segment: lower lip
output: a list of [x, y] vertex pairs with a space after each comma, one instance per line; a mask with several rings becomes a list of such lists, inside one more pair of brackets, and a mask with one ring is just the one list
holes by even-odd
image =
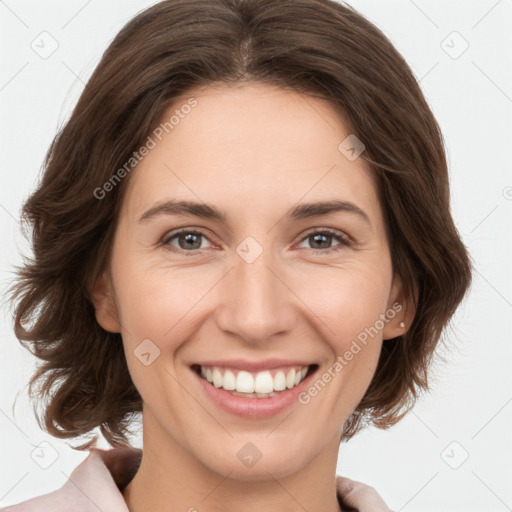
[[313, 373], [309, 374], [294, 388], [281, 391], [275, 396], [267, 398], [243, 397], [236, 396], [227, 391], [222, 388], [217, 388], [199, 375], [192, 369], [193, 373], [198, 380], [200, 385], [206, 394], [215, 404], [228, 413], [242, 417], [253, 419], [258, 419], [272, 417], [284, 411], [298, 400], [298, 395], [306, 389], [309, 384], [310, 378], [315, 374], [317, 369]]

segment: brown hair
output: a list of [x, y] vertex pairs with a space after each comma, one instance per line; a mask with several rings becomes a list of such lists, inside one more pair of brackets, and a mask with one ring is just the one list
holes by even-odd
[[[412, 406], [419, 390], [428, 387], [427, 371], [440, 336], [467, 291], [471, 278], [471, 262], [451, 217], [447, 166], [441, 131], [408, 65], [383, 33], [351, 7], [327, 0], [166, 0], [146, 9], [130, 21], [113, 40], [88, 82], [70, 118], [56, 136], [47, 152], [41, 182], [23, 206], [22, 219], [32, 226], [33, 258], [24, 262], [11, 291], [15, 309], [15, 333], [20, 342], [43, 362], [30, 380], [29, 394], [45, 403], [43, 420], [37, 419], [54, 437], [69, 438], [90, 434], [97, 426], [112, 446], [128, 444], [127, 434], [132, 416], [141, 411], [141, 398], [128, 372], [120, 334], [107, 332], [98, 325], [89, 293], [93, 282], [107, 264], [112, 238], [128, 176], [112, 187], [107, 200], [97, 199], [97, 192], [143, 143], [170, 103], [194, 86], [255, 81], [327, 99], [366, 146], [363, 156], [374, 170], [385, 215], [394, 272], [401, 277], [408, 297], [418, 291], [415, 319], [405, 335], [384, 342], [376, 373], [363, 399], [345, 425], [344, 435], [347, 440], [368, 421], [383, 429], [397, 422]], [[90, 448], [95, 438], [77, 448]]]

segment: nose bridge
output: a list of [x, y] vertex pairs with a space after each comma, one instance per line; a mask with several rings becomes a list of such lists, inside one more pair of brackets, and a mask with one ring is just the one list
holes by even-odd
[[228, 295], [223, 302], [224, 307], [219, 317], [219, 327], [240, 336], [250, 343], [264, 343], [268, 341], [275, 335], [289, 330], [293, 325], [293, 307], [291, 299], [291, 293], [281, 280], [274, 257], [274, 252], [269, 248], [265, 249], [249, 236], [237, 248], [237, 252], [234, 256], [233, 263], [235, 268], [229, 274], [229, 282], [226, 290]]

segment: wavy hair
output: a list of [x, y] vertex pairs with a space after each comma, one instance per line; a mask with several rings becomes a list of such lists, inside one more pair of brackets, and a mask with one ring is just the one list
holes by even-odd
[[376, 372], [362, 400], [344, 425], [344, 439], [348, 439], [369, 422], [383, 429], [395, 424], [412, 406], [420, 390], [428, 388], [427, 376], [434, 352], [444, 330], [471, 283], [471, 261], [450, 213], [448, 170], [442, 133], [409, 66], [382, 32], [350, 6], [328, 0], [165, 0], [139, 13], [123, 27], [105, 51], [70, 116], [57, 133], [46, 154], [39, 183], [22, 207], [23, 225], [29, 225], [33, 255], [19, 267], [10, 294], [13, 305], [15, 335], [41, 362], [30, 381], [29, 393], [44, 409], [36, 414], [40, 426], [59, 439], [89, 436], [87, 442], [74, 449], [87, 449], [97, 441], [90, 434], [97, 426], [111, 446], [128, 445], [129, 426], [134, 415], [142, 410], [141, 398], [129, 375], [120, 334], [107, 332], [98, 325], [89, 291], [97, 277], [107, 266], [114, 231], [129, 175], [110, 190], [108, 200], [97, 199], [97, 192], [143, 143], [170, 104], [192, 87], [217, 83], [260, 82], [328, 100], [365, 145], [364, 159], [368, 162], [377, 181], [385, 218], [394, 274], [399, 274], [408, 297], [418, 290], [415, 318], [405, 335], [384, 342]]

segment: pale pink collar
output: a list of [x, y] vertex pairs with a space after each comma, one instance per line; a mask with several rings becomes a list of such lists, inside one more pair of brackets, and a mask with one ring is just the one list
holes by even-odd
[[[121, 492], [137, 472], [142, 456], [142, 450], [135, 448], [116, 448], [108, 450], [93, 448], [88, 455], [73, 471], [64, 485], [56, 491], [30, 499], [21, 503], [2, 509], [2, 512], [68, 512], [71, 508], [76, 512], [130, 512]], [[391, 512], [382, 499], [373, 488], [340, 476], [336, 476], [336, 486], [338, 497], [343, 499], [344, 505], [351, 508], [342, 509], [358, 512]]]

